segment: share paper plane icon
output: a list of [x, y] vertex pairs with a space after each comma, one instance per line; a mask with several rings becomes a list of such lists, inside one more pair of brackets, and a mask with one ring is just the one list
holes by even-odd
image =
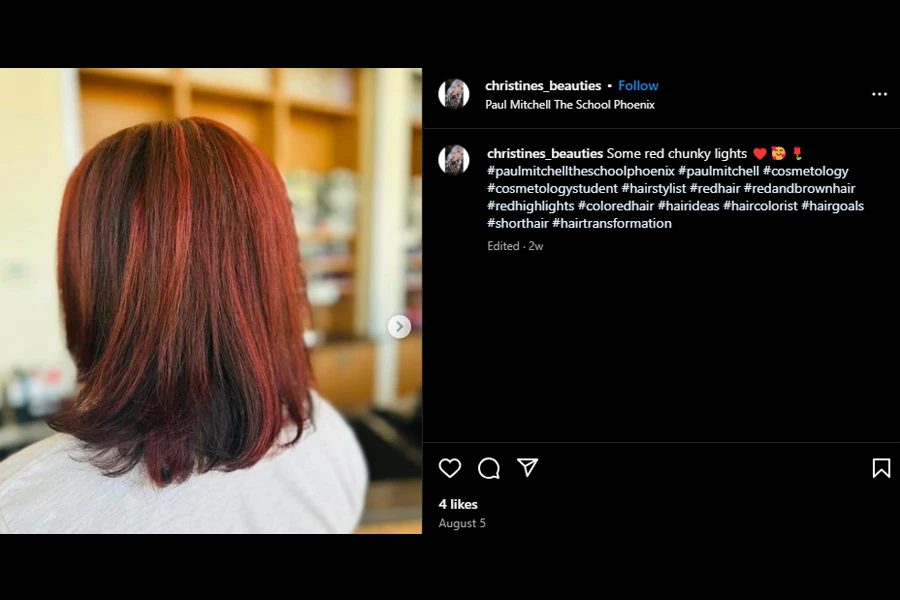
[[518, 458], [517, 461], [523, 466], [525, 473], [526, 477], [529, 477], [534, 467], [539, 459], [535, 458]]

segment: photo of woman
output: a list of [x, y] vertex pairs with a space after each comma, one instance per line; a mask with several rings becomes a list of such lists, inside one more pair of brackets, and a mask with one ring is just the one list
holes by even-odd
[[468, 167], [468, 152], [461, 146], [459, 144], [446, 146], [441, 153], [442, 157], [442, 168], [446, 174], [455, 176], [464, 172]]
[[439, 96], [444, 106], [452, 110], [458, 110], [467, 104], [469, 97], [469, 90], [465, 83], [459, 79], [448, 79], [442, 84]]

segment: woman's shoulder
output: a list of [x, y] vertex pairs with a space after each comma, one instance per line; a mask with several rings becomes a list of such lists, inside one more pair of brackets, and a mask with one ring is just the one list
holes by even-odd
[[[329, 402], [319, 394], [312, 393], [312, 418], [304, 425], [299, 441], [285, 450], [276, 452], [275, 463], [287, 466], [292, 476], [316, 483], [312, 489], [330, 491], [323, 498], [332, 509], [338, 505], [346, 506], [347, 513], [357, 524], [362, 516], [369, 479], [368, 467], [360, 444], [353, 429], [341, 413]], [[296, 437], [296, 427], [286, 429], [285, 437], [288, 442]], [[351, 530], [354, 526], [341, 528]], [[329, 481], [332, 485], [323, 485]]]
[[[368, 474], [364, 457], [358, 440], [352, 428], [342, 414], [327, 400], [314, 390], [311, 394], [311, 417], [308, 422], [303, 425], [303, 431], [297, 446], [301, 450], [305, 445], [311, 452], [314, 445], [316, 452], [324, 451], [327, 458], [342, 465], [355, 472], [357, 476], [367, 480]], [[295, 428], [291, 437], [297, 433]]]
[[15, 489], [20, 481], [28, 481], [33, 480], [36, 473], [47, 474], [64, 468], [72, 463], [71, 452], [77, 449], [77, 440], [71, 436], [62, 434], [54, 434], [42, 440], [32, 444], [13, 454], [0, 463], [0, 502], [6, 494]]
[[[231, 490], [242, 488], [241, 479], [252, 484], [282, 482], [282, 487], [276, 489], [294, 495], [299, 484], [305, 489], [301, 495], [306, 501], [319, 503], [317, 514], [330, 514], [331, 530], [350, 531], [360, 519], [364, 508], [369, 473], [361, 447], [352, 428], [338, 410], [319, 394], [313, 392], [311, 417], [297, 443], [276, 454], [268, 466], [230, 474], [197, 475], [176, 491], [181, 494], [196, 493], [225, 481]], [[72, 498], [103, 495], [119, 505], [121, 497], [143, 502], [149, 499], [132, 483], [138, 474], [120, 479], [97, 478], [98, 470], [88, 461], [81, 459], [78, 440], [68, 435], [56, 434], [16, 453], [0, 463], [0, 533], [11, 530], [32, 530], [35, 524], [64, 530], [73, 524], [48, 521], [50, 515], [58, 513], [62, 507], [72, 508]], [[296, 436], [295, 428], [288, 441]], [[98, 486], [105, 490], [101, 495]]]

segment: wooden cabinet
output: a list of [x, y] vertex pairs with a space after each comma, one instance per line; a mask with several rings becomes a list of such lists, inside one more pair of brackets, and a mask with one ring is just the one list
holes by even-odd
[[374, 388], [374, 345], [370, 342], [365, 340], [333, 342], [311, 349], [311, 362], [317, 382], [316, 390], [325, 398], [343, 412], [352, 412], [373, 406]]

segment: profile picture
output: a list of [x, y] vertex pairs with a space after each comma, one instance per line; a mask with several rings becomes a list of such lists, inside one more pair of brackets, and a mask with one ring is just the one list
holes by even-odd
[[454, 145], [449, 145], [442, 149], [439, 156], [439, 163], [443, 171], [449, 175], [458, 175], [466, 171], [469, 165], [469, 157], [468, 152], [461, 146], [456, 144]]
[[460, 79], [448, 79], [441, 84], [439, 91], [439, 99], [444, 106], [452, 110], [456, 110], [461, 108], [466, 105], [469, 99], [469, 90], [466, 84]]

